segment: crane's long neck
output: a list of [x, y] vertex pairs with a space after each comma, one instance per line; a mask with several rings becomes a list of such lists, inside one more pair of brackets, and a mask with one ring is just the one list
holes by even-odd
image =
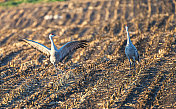
[[130, 44], [131, 43], [130, 36], [128, 30], [126, 30], [127, 32], [127, 44]]
[[52, 41], [52, 37], [49, 37], [51, 42], [51, 52], [58, 50], [57, 49], [57, 48], [54, 44], [53, 39]]

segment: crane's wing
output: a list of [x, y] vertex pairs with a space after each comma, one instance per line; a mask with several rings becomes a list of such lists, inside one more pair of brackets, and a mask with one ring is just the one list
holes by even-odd
[[49, 57], [50, 56], [50, 52], [51, 50], [47, 47], [39, 43], [32, 40], [25, 39], [22, 39], [18, 41], [24, 41], [36, 49], [43, 53]]
[[61, 61], [67, 56], [71, 53], [73, 53], [76, 49], [81, 48], [83, 48], [87, 46], [86, 42], [89, 42], [85, 40], [80, 40], [82, 41], [72, 41], [67, 43], [58, 50], [57, 56], [59, 59], [59, 61]]

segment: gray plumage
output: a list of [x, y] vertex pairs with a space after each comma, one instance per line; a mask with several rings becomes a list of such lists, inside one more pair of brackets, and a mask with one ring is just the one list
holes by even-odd
[[57, 49], [57, 48], [54, 44], [53, 39], [52, 41], [52, 37], [56, 36], [52, 34], [51, 35], [50, 33], [49, 38], [51, 42], [51, 49], [39, 43], [32, 40], [24, 39], [21, 40], [24, 41], [41, 52], [49, 57], [50, 57], [50, 61], [55, 67], [57, 70], [56, 65], [59, 61], [60, 62], [67, 56], [71, 53], [73, 53], [76, 49], [81, 48], [87, 47], [85, 46], [87, 45], [86, 42], [88, 42], [84, 40], [80, 41], [72, 41], [67, 43], [59, 49]]
[[[135, 68], [135, 61], [137, 60], [139, 62], [140, 60], [139, 60], [139, 55], [138, 52], [135, 46], [132, 43], [130, 39], [130, 36], [129, 36], [128, 27], [126, 26], [126, 32], [127, 32], [127, 43], [125, 48], [125, 53], [128, 59], [129, 59], [129, 62], [130, 62], [130, 69], [131, 69], [131, 65], [132, 63], [131, 63], [131, 60], [133, 60], [133, 63], [134, 63], [134, 68]], [[130, 60], [130, 59], [132, 59]]]

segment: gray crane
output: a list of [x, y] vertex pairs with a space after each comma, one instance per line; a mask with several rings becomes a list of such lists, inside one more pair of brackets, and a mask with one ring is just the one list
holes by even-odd
[[127, 36], [127, 43], [125, 49], [125, 53], [128, 59], [129, 59], [130, 65], [130, 70], [131, 68], [131, 64], [132, 64], [130, 60], [130, 59], [133, 60], [134, 67], [135, 69], [135, 61], [137, 60], [139, 63], [140, 59], [139, 61], [139, 56], [138, 52], [136, 48], [132, 43], [130, 39], [130, 36], [128, 30], [128, 26], [124, 27], [126, 28]]
[[52, 37], [56, 36], [54, 34], [50, 34], [49, 37], [49, 38], [51, 42], [51, 49], [50, 49], [47, 47], [39, 43], [32, 40], [25, 39], [21, 39], [20, 41], [24, 41], [33, 47], [49, 57], [50, 57], [50, 61], [55, 67], [57, 71], [56, 64], [60, 62], [67, 56], [72, 53], [77, 49], [79, 48], [83, 48], [86, 47], [87, 44], [85, 43], [88, 41], [84, 40], [78, 41], [73, 41], [69, 42], [64, 45], [59, 49], [58, 50], [54, 43], [52, 39]]

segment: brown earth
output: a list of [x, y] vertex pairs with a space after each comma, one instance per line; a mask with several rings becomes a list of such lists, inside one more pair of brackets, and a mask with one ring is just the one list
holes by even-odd
[[[23, 4], [18, 7], [4, 8], [0, 8], [0, 70], [1, 74], [0, 79], [0, 108], [87, 108], [176, 108], [176, 43], [175, 39], [176, 31], [176, 2], [171, 0], [165, 1], [159, 0], [103, 0], [99, 1], [83, 0], [72, 0], [74, 1], [48, 3], [44, 4]], [[57, 72], [54, 68], [48, 61], [49, 59], [30, 46], [23, 42], [19, 42], [18, 39], [25, 38], [37, 41], [49, 47], [50, 47], [50, 41], [48, 37], [49, 32], [59, 36], [53, 39], [58, 48], [64, 44], [72, 40], [89, 40], [88, 47], [77, 50], [71, 59], [65, 60], [63, 65], [59, 64], [58, 67], [64, 72], [63, 76], [64, 80], [57, 79]], [[124, 53], [126, 42], [126, 33], [123, 27], [128, 24], [132, 42], [139, 51], [141, 62], [137, 66], [136, 70], [130, 70], [128, 60]], [[48, 15], [50, 19], [46, 19]]]

